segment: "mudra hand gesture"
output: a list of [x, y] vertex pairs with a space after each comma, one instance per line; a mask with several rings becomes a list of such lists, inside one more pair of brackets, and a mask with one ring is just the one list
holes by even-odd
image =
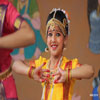
[[67, 78], [68, 74], [67, 72], [69, 72], [60, 68], [58, 68], [58, 73], [57, 71], [54, 75], [53, 73], [53, 77], [56, 77], [54, 79], [54, 83], [62, 83], [66, 81], [67, 79], [68, 81], [68, 76]]
[[49, 75], [48, 71], [49, 72], [51, 72], [47, 69], [42, 69], [42, 67], [46, 64], [45, 61], [42, 65], [34, 69], [32, 69], [32, 71], [31, 70], [31, 67], [30, 70], [31, 72], [30, 72], [28, 72], [29, 77], [32, 78], [37, 81], [42, 82], [47, 81], [47, 79]]

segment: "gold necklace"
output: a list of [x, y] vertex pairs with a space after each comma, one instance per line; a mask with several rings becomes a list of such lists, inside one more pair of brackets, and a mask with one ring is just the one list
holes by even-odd
[[[55, 64], [56, 68], [52, 70], [50, 70], [50, 75], [49, 82], [50, 84], [53, 83], [54, 77], [52, 77], [53, 74], [57, 72], [59, 67], [60, 67], [62, 60], [63, 56], [61, 56], [56, 65]], [[50, 64], [50, 60], [49, 59], [47, 66], [46, 65], [47, 69], [51, 69], [49, 68]]]
[[[53, 91], [54, 87], [54, 83], [53, 82], [54, 78], [52, 76], [53, 73], [56, 72], [57, 72], [57, 71], [60, 66], [62, 62], [63, 56], [61, 56], [60, 60], [58, 62], [56, 69], [54, 69], [54, 72], [51, 72], [50, 71], [50, 76], [49, 80], [51, 81], [47, 82], [44, 83], [44, 84], [42, 96], [41, 100], [44, 100], [46, 88], [46, 86], [49, 82], [50, 84], [49, 84], [51, 88], [50, 99], [48, 100], [52, 100]], [[50, 61], [51, 60], [49, 60], [46, 67], [48, 68], [46, 69], [49, 69]]]

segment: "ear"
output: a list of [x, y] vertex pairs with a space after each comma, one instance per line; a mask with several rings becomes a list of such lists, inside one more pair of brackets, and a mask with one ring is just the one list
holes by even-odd
[[67, 45], [68, 35], [65, 37], [64, 38], [64, 45], [66, 46]]

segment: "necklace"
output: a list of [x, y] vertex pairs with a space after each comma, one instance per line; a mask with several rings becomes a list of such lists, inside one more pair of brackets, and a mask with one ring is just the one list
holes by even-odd
[[[41, 100], [44, 100], [46, 88], [46, 85], [49, 84], [51, 88], [50, 99], [48, 100], [52, 100], [52, 98], [54, 87], [54, 81], [53, 83], [54, 79], [52, 76], [52, 74], [56, 73], [58, 71], [58, 67], [59, 69], [62, 62], [63, 56], [61, 56], [56, 65], [56, 68], [54, 70], [50, 70], [50, 75], [49, 82], [47, 83], [45, 82], [44, 84], [42, 96]], [[49, 68], [50, 64], [50, 60], [49, 60], [46, 67], [48, 68], [46, 69], [51, 69]]]
[[[60, 59], [58, 59], [57, 63], [55, 64], [57, 65], [55, 65], [53, 70], [50, 70], [50, 74], [49, 83], [52, 84], [53, 84], [54, 77], [53, 79], [52, 74], [56, 73], [57, 72], [59, 67], [60, 67], [62, 60], [63, 57], [61, 55]], [[50, 65], [51, 61], [49, 60], [47, 65], [47, 69], [50, 69]]]

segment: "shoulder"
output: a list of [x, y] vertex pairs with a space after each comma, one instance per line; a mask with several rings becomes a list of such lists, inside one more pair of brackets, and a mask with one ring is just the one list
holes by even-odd
[[78, 59], [77, 58], [69, 59], [68, 58], [64, 56], [63, 58], [63, 62], [67, 63], [68, 62], [77, 63], [78, 61]]
[[0, 5], [8, 5], [9, 4], [8, 0], [0, 0]]
[[41, 56], [36, 60], [34, 61], [37, 62], [46, 62], [47, 60], [47, 59]]
[[38, 58], [38, 59], [30, 61], [30, 66], [34, 66], [37, 67], [44, 63], [45, 62], [47, 62], [47, 59], [41, 56]]
[[64, 69], [68, 68], [72, 68], [70, 69], [76, 68], [78, 63], [78, 59], [77, 58], [69, 59], [67, 57], [63, 57], [63, 63], [62, 61], [63, 67]]

